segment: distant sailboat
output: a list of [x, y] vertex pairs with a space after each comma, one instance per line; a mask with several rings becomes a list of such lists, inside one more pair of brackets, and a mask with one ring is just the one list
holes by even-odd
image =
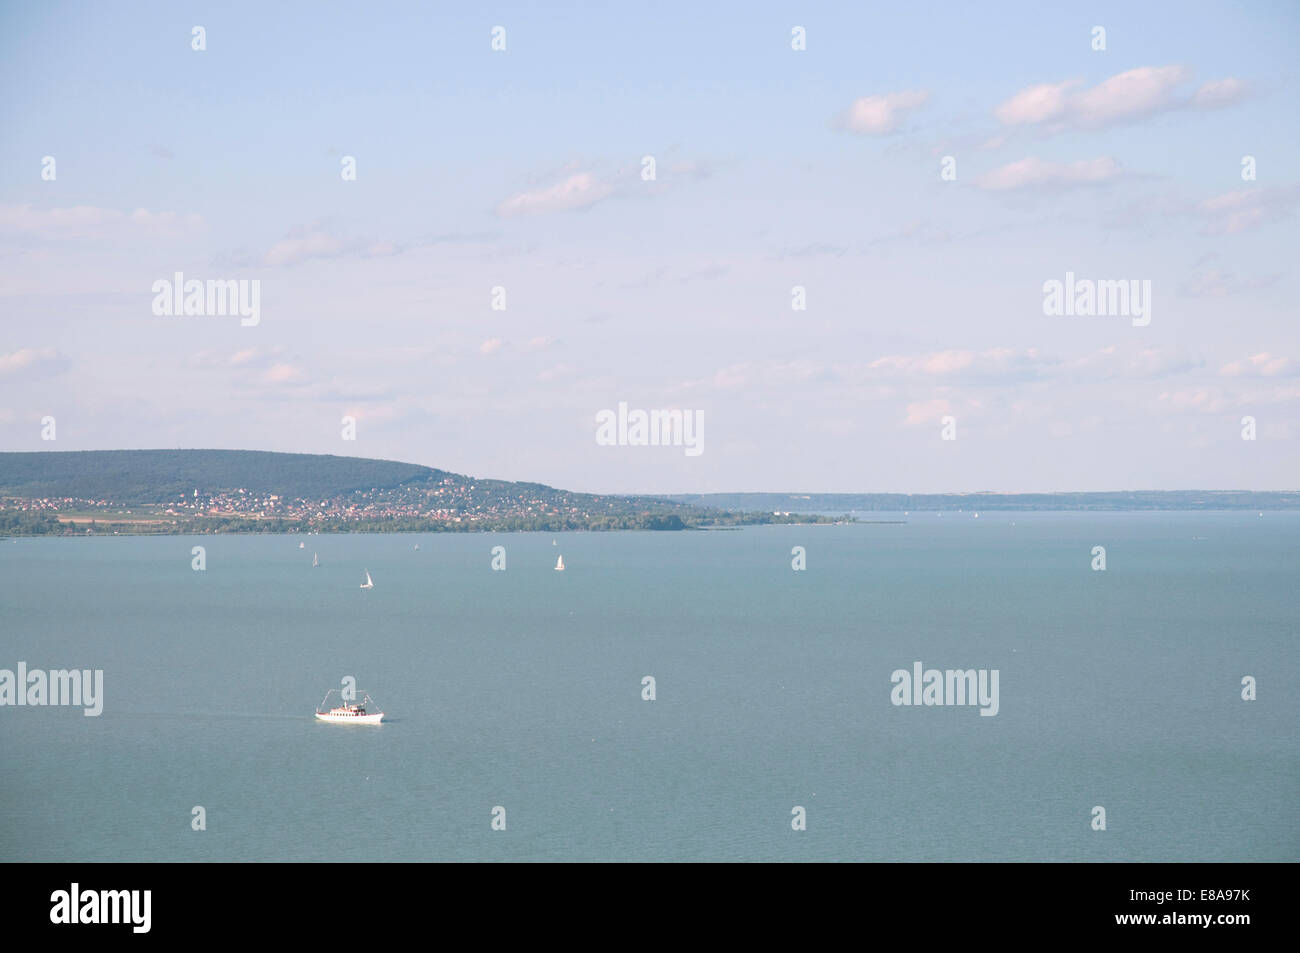
[[375, 587], [373, 581], [367, 569], [365, 573], [365, 582], [358, 588], [365, 589], [371, 589]]
[[318, 559], [318, 555], [314, 552], [313, 557], [312, 567], [316, 569], [319, 565]]
[[557, 558], [557, 563], [555, 567], [555, 571], [564, 571], [565, 567], [562, 554]]
[[414, 549], [415, 551], [419, 551], [420, 547], [418, 543], [414, 545]]
[[300, 541], [298, 549], [304, 549], [305, 547], [305, 543]]

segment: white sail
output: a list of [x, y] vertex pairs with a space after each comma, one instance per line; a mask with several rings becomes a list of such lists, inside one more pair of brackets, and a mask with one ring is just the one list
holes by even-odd
[[315, 552], [313, 555], [313, 561], [312, 565], [314, 569], [319, 566], [318, 556]]
[[562, 555], [561, 554], [558, 558], [555, 568], [556, 571], [564, 571], [565, 567]]
[[300, 541], [298, 549], [304, 549], [305, 547], [305, 543]]
[[367, 569], [365, 573], [365, 577], [366, 581], [359, 588], [366, 589], [373, 588], [374, 586], [373, 581]]

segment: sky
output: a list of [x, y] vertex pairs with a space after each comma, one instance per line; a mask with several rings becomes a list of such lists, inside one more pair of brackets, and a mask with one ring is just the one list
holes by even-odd
[[[855, 3], [606, 4], [0, 3], [0, 450], [230, 447], [399, 459], [467, 474], [595, 492], [930, 492], [1300, 488], [1300, 356], [1295, 259], [1300, 182], [1300, 7], [1292, 3], [869, 4]], [[700, 448], [598, 444], [597, 415], [619, 407], [681, 411], [701, 423]], [[156, 281], [257, 281], [259, 316], [156, 314]], [[1046, 314], [1047, 287], [1068, 277], [1139, 290], [1127, 313]]]

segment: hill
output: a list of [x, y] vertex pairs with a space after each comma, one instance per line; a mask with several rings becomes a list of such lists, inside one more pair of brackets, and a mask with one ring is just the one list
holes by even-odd
[[214, 532], [401, 531], [680, 529], [773, 522], [820, 522], [818, 518], [728, 513], [704, 509], [662, 497], [572, 493], [540, 484], [478, 479], [414, 464], [340, 456], [228, 450], [126, 450], [0, 453], [0, 533], [27, 535], [80, 531], [150, 533]]
[[123, 503], [169, 502], [194, 492], [248, 491], [253, 493], [308, 498], [327, 498], [364, 489], [388, 489], [447, 476], [443, 471], [407, 463], [342, 456], [233, 450], [113, 450], [87, 451], [0, 453], [0, 496], [108, 499]]

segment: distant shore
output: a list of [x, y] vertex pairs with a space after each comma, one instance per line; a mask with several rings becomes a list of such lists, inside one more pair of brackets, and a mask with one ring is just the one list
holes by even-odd
[[863, 493], [751, 492], [665, 495], [599, 494], [558, 489], [543, 484], [478, 478], [414, 464], [354, 457], [262, 451], [184, 449], [0, 452], [0, 536], [151, 535], [198, 535], [244, 533], [360, 533], [685, 531], [762, 525], [867, 522], [873, 513], [894, 521], [911, 513], [1038, 511], [1100, 512], [1133, 511], [1300, 510], [1300, 491], [1143, 490], [1042, 493]]
[[445, 533], [675, 531], [739, 529], [745, 526], [790, 524], [810, 525], [852, 521], [847, 516], [838, 518], [817, 514], [709, 513], [701, 515], [655, 514], [634, 514], [586, 519], [579, 517], [525, 517], [428, 519], [408, 518], [366, 518], [354, 520], [300, 520], [258, 517], [170, 517], [82, 513], [64, 514], [52, 509], [18, 510], [0, 507], [0, 537], [75, 537], [91, 535], [175, 536], [192, 535], [245, 534], [339, 535], [361, 533]]

